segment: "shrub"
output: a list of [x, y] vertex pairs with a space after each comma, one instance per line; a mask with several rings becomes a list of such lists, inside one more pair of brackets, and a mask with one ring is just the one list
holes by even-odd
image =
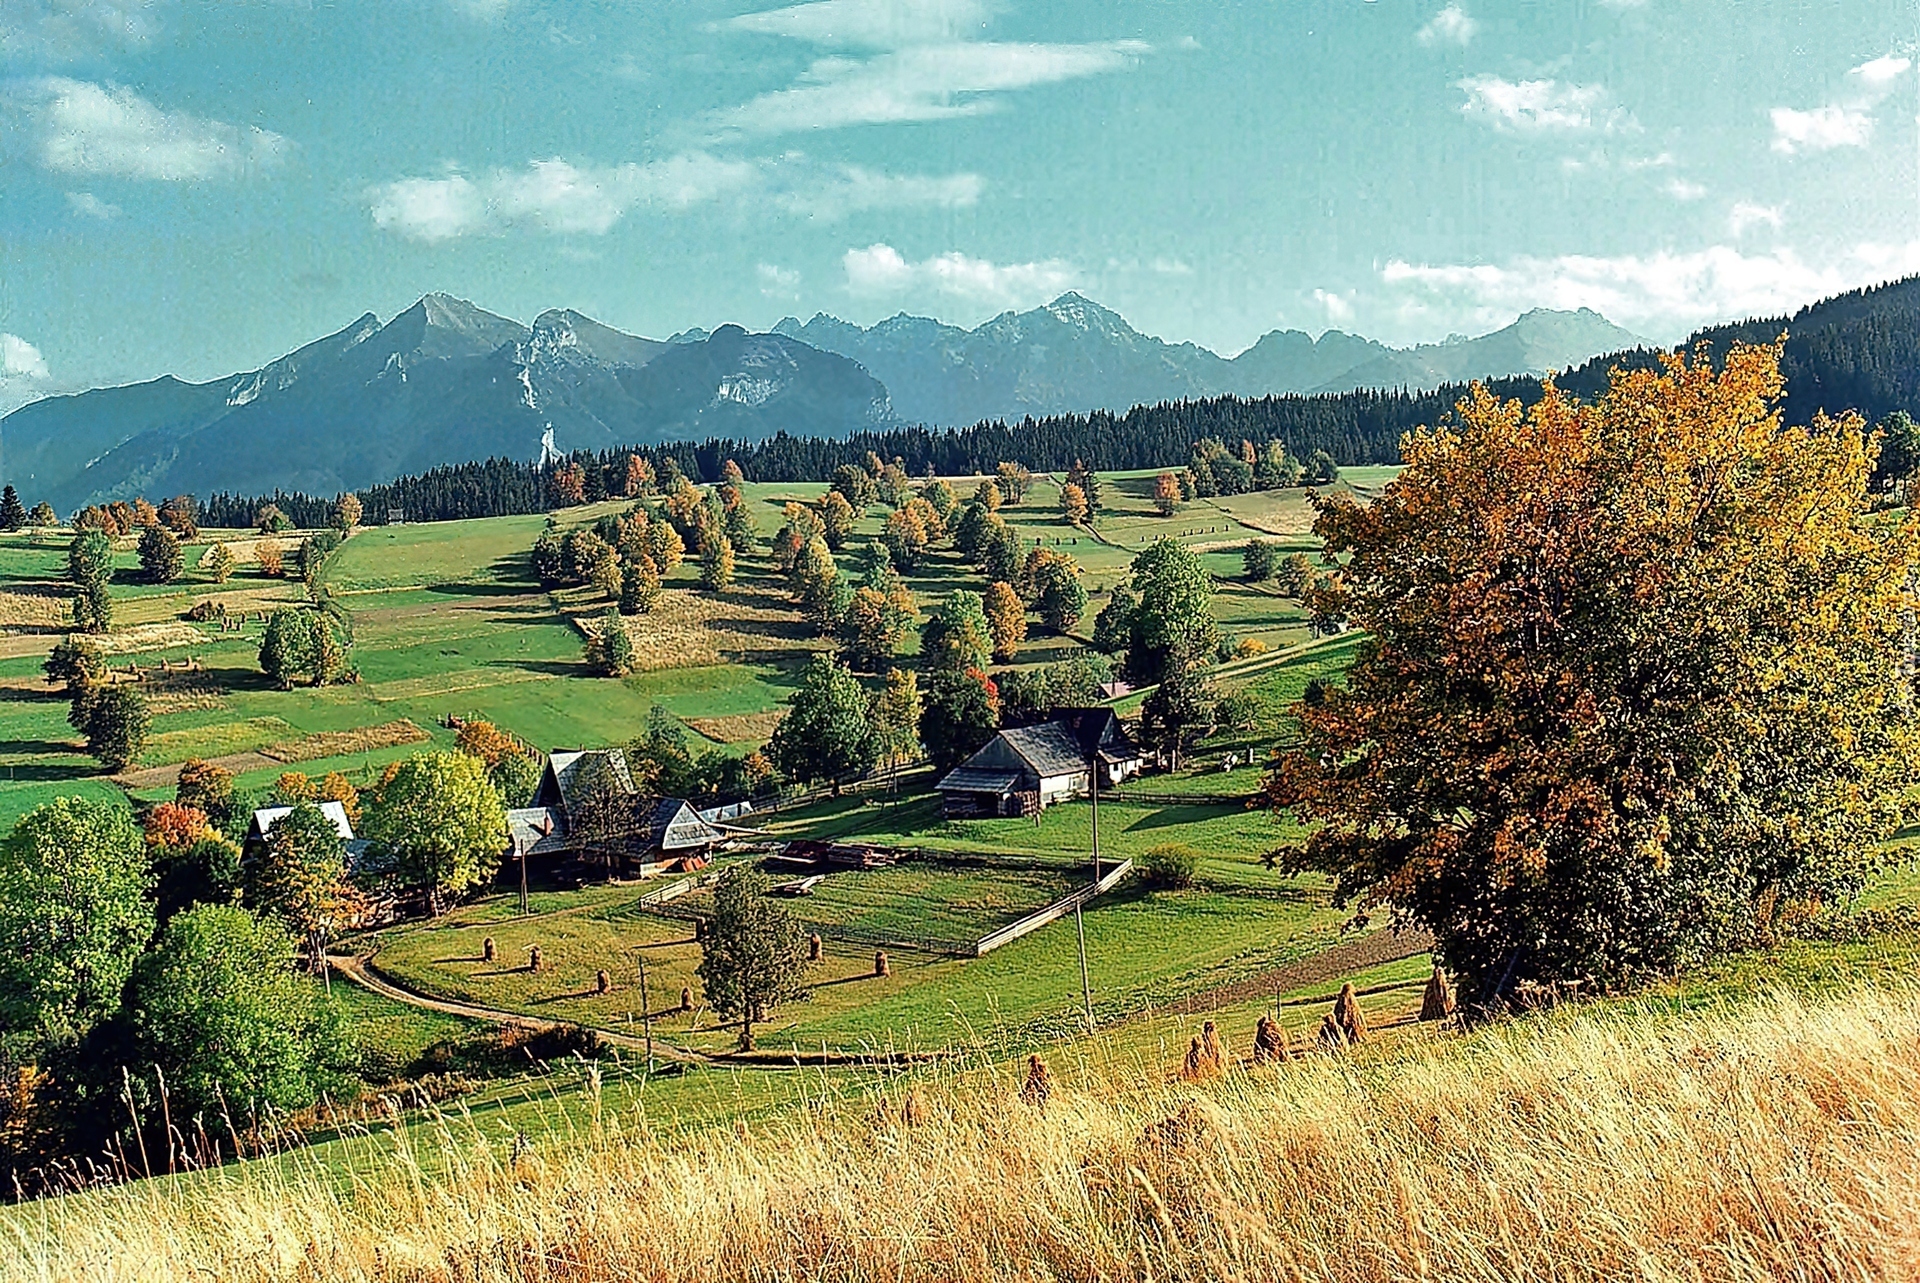
[[1166, 889], [1185, 889], [1193, 884], [1198, 865], [1199, 854], [1193, 847], [1179, 843], [1167, 843], [1150, 848], [1139, 860], [1141, 870], [1150, 885]]

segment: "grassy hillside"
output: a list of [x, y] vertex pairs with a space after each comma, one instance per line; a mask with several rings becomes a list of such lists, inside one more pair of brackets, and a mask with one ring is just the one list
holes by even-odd
[[1580, 1007], [1459, 1036], [1414, 1029], [1339, 1057], [1315, 1053], [1275, 1068], [1234, 1067], [1219, 1082], [1170, 1082], [1164, 1046], [1126, 1037], [1079, 1043], [1049, 1055], [1055, 1086], [1044, 1108], [1022, 1099], [1020, 1063], [909, 1076], [801, 1074], [785, 1107], [744, 1113], [722, 1134], [667, 1102], [588, 1082], [580, 1110], [546, 1109], [544, 1134], [452, 1112], [359, 1143], [368, 1165], [348, 1184], [314, 1154], [37, 1205], [0, 1218], [15, 1248], [0, 1264], [0, 1278], [445, 1279], [475, 1280], [654, 1279], [1508, 1278], [1741, 1280], [1904, 1277], [1917, 1249], [1908, 1213], [1920, 1195], [1920, 998], [1909, 982], [1861, 983], [1777, 989], [1691, 1009], [1662, 998]]

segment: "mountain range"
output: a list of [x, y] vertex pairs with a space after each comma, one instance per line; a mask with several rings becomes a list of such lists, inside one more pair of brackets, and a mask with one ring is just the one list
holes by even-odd
[[42, 399], [0, 419], [5, 481], [64, 510], [113, 497], [286, 489], [326, 495], [449, 464], [496, 456], [533, 458], [548, 428], [563, 451], [714, 438], [757, 440], [773, 435], [834, 436], [902, 423], [958, 425], [1228, 394], [1329, 393], [1368, 387], [1429, 389], [1464, 379], [1547, 373], [1639, 342], [1594, 312], [1531, 312], [1496, 334], [1403, 350], [1332, 330], [1316, 340], [1298, 331], [1275, 331], [1235, 358], [1141, 334], [1114, 312], [1071, 292], [1026, 313], [1009, 312], [971, 330], [904, 314], [865, 329], [822, 314], [754, 335], [735, 325], [685, 331], [665, 341], [631, 336], [570, 310], [545, 311], [529, 326], [436, 292], [383, 324], [372, 313], [261, 368], [196, 385], [173, 378]]

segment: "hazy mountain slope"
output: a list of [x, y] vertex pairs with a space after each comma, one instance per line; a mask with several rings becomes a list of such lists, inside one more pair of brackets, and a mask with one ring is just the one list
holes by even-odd
[[1429, 390], [1447, 382], [1549, 372], [1641, 341], [1593, 312], [1532, 312], [1495, 334], [1402, 350], [1333, 330], [1315, 340], [1301, 331], [1274, 331], [1230, 361], [1194, 344], [1171, 344], [1136, 331], [1115, 313], [1070, 292], [1042, 308], [999, 316], [971, 331], [903, 313], [866, 329], [820, 313], [804, 325], [789, 317], [775, 331], [857, 360], [886, 385], [897, 414], [906, 421], [959, 427], [981, 421], [1105, 409], [1121, 412], [1132, 406], [1230, 393], [1247, 396], [1403, 387]]
[[1508, 327], [1475, 339], [1460, 338], [1403, 350], [1384, 349], [1371, 359], [1313, 387], [1312, 391], [1333, 393], [1365, 388], [1407, 387], [1426, 391], [1445, 384], [1516, 375], [1544, 375], [1586, 362], [1596, 353], [1622, 351], [1642, 345], [1644, 340], [1588, 309], [1562, 313], [1543, 309], [1526, 313]]
[[821, 313], [804, 325], [790, 317], [774, 330], [858, 361], [887, 387], [896, 414], [905, 421], [950, 425], [1104, 408], [1122, 410], [1135, 404], [1205, 395], [1221, 386], [1228, 362], [1193, 343], [1174, 345], [1138, 333], [1118, 315], [1071, 292], [1042, 307], [1023, 313], [1007, 312], [971, 331], [903, 313], [866, 330]]
[[[40, 402], [9, 417], [0, 428], [16, 459], [24, 454], [35, 466], [26, 494], [49, 496], [63, 511], [99, 499], [143, 494], [290, 489], [326, 495], [446, 464], [494, 456], [533, 457], [548, 426], [563, 449], [600, 449], [704, 434], [756, 439], [781, 430], [834, 436], [892, 421], [885, 388], [852, 361], [783, 336], [747, 334], [737, 326], [670, 344], [628, 335], [572, 311], [544, 312], [530, 328], [461, 300], [430, 294], [383, 325], [370, 315], [257, 371], [198, 387], [170, 381]], [[27, 476], [11, 459], [10, 478]]]

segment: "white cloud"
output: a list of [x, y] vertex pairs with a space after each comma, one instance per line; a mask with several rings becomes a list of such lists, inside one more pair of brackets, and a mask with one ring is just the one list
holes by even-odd
[[89, 57], [113, 48], [136, 46], [150, 39], [158, 29], [154, 0], [0, 0], [0, 56], [47, 58], [62, 62]]
[[1847, 74], [1848, 92], [1832, 102], [1805, 110], [1780, 105], [1769, 112], [1774, 134], [1772, 149], [1786, 155], [1870, 146], [1876, 125], [1875, 111], [1892, 91], [1894, 85], [1913, 65], [1906, 56], [1888, 54], [1853, 67]]
[[169, 181], [183, 181], [228, 177], [277, 163], [292, 145], [282, 136], [256, 127], [241, 127], [159, 107], [127, 88], [49, 76], [34, 83], [26, 98], [28, 112], [38, 129], [40, 160], [49, 168], [65, 172]]
[[1904, 56], [1888, 54], [1850, 69], [1848, 75], [1869, 86], [1886, 86], [1906, 73], [1912, 66], [1911, 60]]
[[1500, 131], [1521, 134], [1576, 134], [1598, 132], [1610, 134], [1632, 130], [1638, 126], [1630, 114], [1612, 103], [1606, 88], [1544, 79], [1513, 82], [1494, 75], [1479, 75], [1456, 82], [1468, 97], [1460, 110], [1470, 118], [1484, 121]]
[[1765, 206], [1755, 203], [1742, 201], [1734, 204], [1729, 211], [1728, 224], [1731, 234], [1737, 238], [1742, 236], [1751, 228], [1764, 225], [1776, 231], [1780, 230], [1784, 223], [1784, 208], [1777, 206]]
[[1063, 44], [970, 42], [912, 46], [863, 60], [837, 56], [815, 60], [796, 86], [763, 94], [740, 106], [720, 112], [713, 119], [718, 126], [757, 134], [845, 127], [857, 124], [926, 121], [981, 114], [998, 106], [993, 94], [1092, 76], [1129, 67], [1150, 49], [1140, 41], [1125, 40], [1105, 43]]
[[653, 162], [582, 168], [560, 158], [534, 161], [521, 170], [497, 169], [475, 178], [455, 170], [437, 178], [407, 178], [377, 186], [369, 192], [375, 224], [413, 239], [432, 242], [473, 234], [496, 233], [518, 225], [564, 234], [603, 234], [637, 206], [665, 210], [684, 209], [709, 202], [754, 183], [759, 170], [751, 163], [692, 152]]
[[798, 270], [761, 262], [756, 269], [762, 295], [771, 298], [793, 300], [800, 296], [801, 275]]
[[375, 225], [426, 243], [523, 227], [559, 234], [603, 235], [633, 211], [677, 212], [752, 194], [762, 206], [830, 222], [859, 211], [916, 207], [961, 208], [976, 204], [985, 183], [977, 174], [897, 175], [850, 165], [821, 168], [799, 152], [772, 159], [726, 159], [705, 152], [688, 152], [661, 160], [605, 166], [578, 165], [562, 158], [536, 160], [521, 169], [497, 169], [475, 176], [452, 167], [439, 176], [405, 178], [373, 187], [368, 194]]
[[11, 333], [0, 333], [0, 387], [20, 381], [33, 382], [44, 381], [50, 377], [50, 372], [42, 354], [32, 343]]
[[71, 209], [78, 215], [104, 221], [117, 217], [122, 211], [120, 207], [105, 201], [89, 192], [66, 192], [66, 198]]
[[815, 173], [803, 167], [800, 172], [779, 175], [786, 187], [775, 200], [785, 209], [829, 222], [856, 212], [875, 209], [925, 207], [950, 209], [970, 207], [978, 203], [985, 181], [977, 174], [965, 172], [945, 175], [896, 175], [850, 165]]
[[1871, 140], [1875, 121], [1868, 111], [1858, 107], [1827, 105], [1809, 111], [1777, 106], [1769, 113], [1774, 131], [1773, 150], [1789, 156], [1805, 151], [1822, 151], [1845, 147], [1866, 147]]
[[1539, 307], [1570, 310], [1588, 306], [1624, 326], [1675, 339], [1699, 324], [1746, 317], [1780, 315], [1823, 297], [1920, 271], [1920, 240], [1901, 245], [1863, 243], [1820, 264], [1809, 262], [1789, 247], [1752, 255], [1728, 244], [1682, 253], [1666, 251], [1646, 255], [1519, 257], [1504, 264], [1426, 265], [1393, 260], [1382, 270], [1382, 282], [1401, 294], [1404, 314], [1440, 313], [1452, 324], [1503, 325], [1517, 313]]
[[1352, 292], [1345, 294], [1331, 292], [1317, 287], [1312, 293], [1312, 297], [1325, 313], [1328, 320], [1335, 323], [1344, 323], [1350, 321], [1355, 313]]
[[983, 27], [997, 7], [982, 0], [819, 0], [802, 4], [738, 16], [723, 24], [730, 29], [795, 38], [821, 45], [881, 49], [969, 39]]
[[1466, 47], [1477, 33], [1478, 24], [1465, 10], [1462, 6], [1456, 3], [1447, 5], [1417, 32], [1416, 39], [1423, 45], [1451, 44]]
[[1693, 202], [1704, 198], [1708, 193], [1708, 189], [1703, 185], [1693, 181], [1679, 177], [1674, 177], [1665, 184], [1663, 190], [1674, 199], [1683, 202]]
[[848, 290], [857, 296], [880, 297], [910, 293], [930, 293], [1002, 308], [1033, 306], [1050, 300], [1071, 287], [1077, 276], [1071, 265], [1056, 259], [1024, 263], [997, 264], [953, 251], [913, 263], [888, 244], [877, 243], [864, 249], [849, 249], [842, 258]]

